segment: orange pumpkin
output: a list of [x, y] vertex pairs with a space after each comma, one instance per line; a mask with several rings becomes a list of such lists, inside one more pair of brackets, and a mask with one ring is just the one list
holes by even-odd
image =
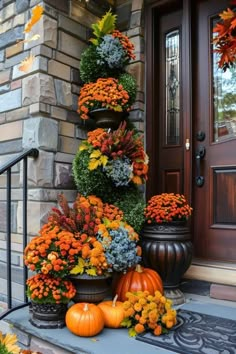
[[102, 311], [99, 307], [94, 304], [82, 303], [76, 303], [70, 307], [66, 314], [66, 318], [65, 319], [67, 328], [76, 335], [84, 337], [88, 337], [96, 335], [103, 330], [104, 326], [104, 320]]
[[145, 268], [138, 264], [135, 269], [130, 270], [125, 274], [120, 277], [115, 287], [115, 293], [118, 294], [118, 300], [123, 301], [127, 300], [126, 296], [126, 292], [130, 292], [143, 291], [147, 290], [152, 295], [154, 295], [155, 291], [158, 290], [163, 294], [163, 284], [159, 274], [155, 271], [149, 268]]
[[125, 311], [124, 313], [123, 303], [119, 301], [117, 301], [118, 295], [116, 295], [113, 300], [114, 301], [104, 301], [97, 305], [102, 311], [104, 316], [105, 326], [109, 328], [118, 328], [122, 326], [120, 324], [125, 317]]

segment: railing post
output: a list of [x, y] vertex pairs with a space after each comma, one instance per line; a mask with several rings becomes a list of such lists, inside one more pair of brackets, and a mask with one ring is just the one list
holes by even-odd
[[11, 309], [12, 305], [12, 298], [11, 277], [11, 169], [10, 167], [7, 171], [7, 212], [6, 233], [6, 237], [7, 259], [7, 299], [8, 309]]
[[[27, 162], [28, 160], [26, 155], [23, 160], [23, 252], [27, 244], [27, 200], [28, 196], [27, 189]], [[26, 293], [26, 282], [28, 275], [27, 267], [24, 264], [23, 268], [23, 272], [24, 292], [24, 302], [27, 303], [28, 301], [28, 299]], [[23, 257], [24, 257], [24, 253], [23, 253]]]

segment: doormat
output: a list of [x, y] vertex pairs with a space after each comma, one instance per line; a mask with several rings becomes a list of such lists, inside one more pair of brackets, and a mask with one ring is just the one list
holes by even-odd
[[189, 354], [197, 353], [198, 354], [236, 354], [236, 321], [232, 320], [185, 310], [179, 310], [177, 314], [178, 322], [174, 329], [170, 330], [169, 333], [159, 336], [155, 336], [148, 332], [137, 336], [136, 339], [147, 343], [173, 351], [176, 353]]

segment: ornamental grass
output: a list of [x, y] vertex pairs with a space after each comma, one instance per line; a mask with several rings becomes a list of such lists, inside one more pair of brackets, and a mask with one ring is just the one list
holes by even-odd
[[154, 335], [158, 336], [165, 333], [177, 323], [176, 312], [172, 307], [172, 301], [163, 296], [159, 291], [155, 291], [154, 297], [147, 291], [140, 291], [136, 292], [126, 292], [127, 301], [124, 302], [123, 305], [125, 312], [125, 319], [121, 322], [121, 326], [129, 328], [129, 336], [135, 336], [146, 331], [151, 331]]
[[187, 221], [192, 212], [192, 209], [187, 202], [185, 196], [183, 195], [171, 193], [161, 193], [163, 194], [153, 196], [148, 202], [146, 207], [144, 211], [144, 215], [147, 223], [168, 223], [174, 221]]

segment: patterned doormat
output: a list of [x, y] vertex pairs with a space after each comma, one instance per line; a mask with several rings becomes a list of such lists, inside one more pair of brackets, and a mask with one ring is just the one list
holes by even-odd
[[161, 336], [155, 336], [150, 333], [139, 334], [135, 339], [160, 347], [170, 350], [176, 353], [189, 354], [236, 354], [236, 321], [232, 320], [185, 310], [179, 310], [177, 315], [178, 319], [178, 323], [173, 330], [170, 330], [169, 333]]

